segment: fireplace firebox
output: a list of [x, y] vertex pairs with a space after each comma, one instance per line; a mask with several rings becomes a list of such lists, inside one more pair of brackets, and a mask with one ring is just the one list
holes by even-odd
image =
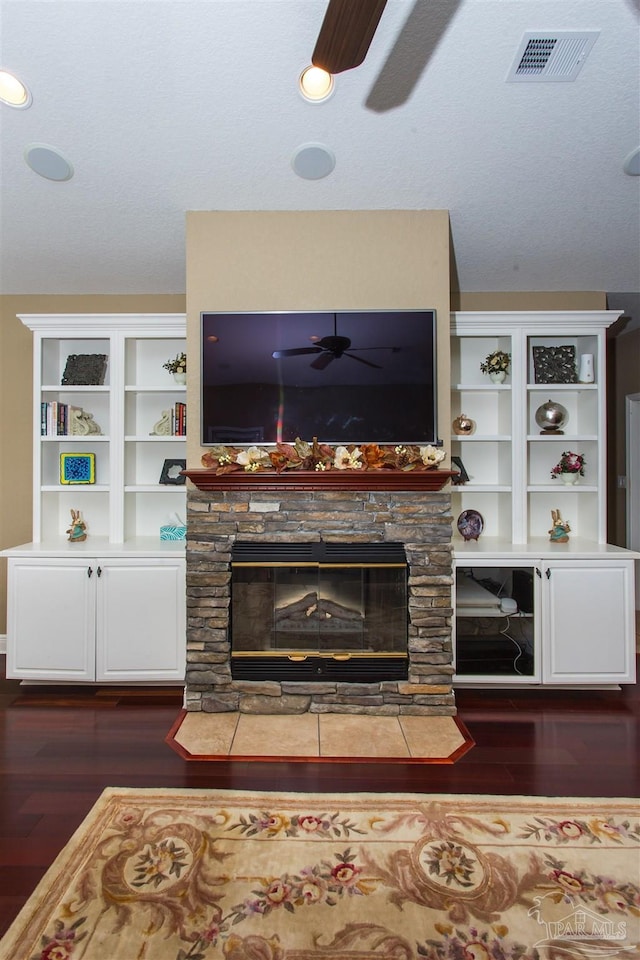
[[260, 680], [365, 682], [406, 679], [408, 670], [407, 560], [402, 542], [366, 543], [305, 542], [292, 544], [236, 541], [231, 551], [231, 672], [233, 679]]

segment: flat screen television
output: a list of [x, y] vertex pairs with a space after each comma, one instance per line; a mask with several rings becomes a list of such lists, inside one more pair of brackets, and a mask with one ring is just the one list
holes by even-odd
[[348, 310], [335, 312], [203, 312], [201, 320], [201, 441], [204, 446], [267, 444], [317, 439], [328, 444], [437, 444], [436, 379], [436, 318], [434, 310]]

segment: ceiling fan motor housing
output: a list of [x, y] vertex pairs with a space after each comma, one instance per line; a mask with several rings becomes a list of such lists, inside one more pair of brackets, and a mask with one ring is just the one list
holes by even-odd
[[341, 336], [327, 336], [318, 341], [318, 345], [323, 349], [331, 351], [336, 357], [340, 357], [351, 345], [351, 342], [349, 338]]

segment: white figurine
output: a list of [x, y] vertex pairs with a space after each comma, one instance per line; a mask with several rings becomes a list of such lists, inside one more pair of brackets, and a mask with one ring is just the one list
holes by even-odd
[[165, 436], [171, 434], [171, 414], [170, 410], [163, 410], [161, 419], [154, 425], [150, 435]]
[[86, 412], [81, 408], [72, 406], [69, 410], [69, 434], [78, 436], [95, 435], [101, 435], [102, 431], [99, 425], [94, 421], [93, 414]]

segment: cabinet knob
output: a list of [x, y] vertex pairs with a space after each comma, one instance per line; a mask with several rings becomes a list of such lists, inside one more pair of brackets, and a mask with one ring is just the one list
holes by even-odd
[[97, 568], [97, 573], [98, 577], [101, 577], [102, 571], [101, 567], [99, 565]]
[[87, 570], [87, 574], [88, 578], [91, 578], [93, 571], [91, 567], [88, 567]]

